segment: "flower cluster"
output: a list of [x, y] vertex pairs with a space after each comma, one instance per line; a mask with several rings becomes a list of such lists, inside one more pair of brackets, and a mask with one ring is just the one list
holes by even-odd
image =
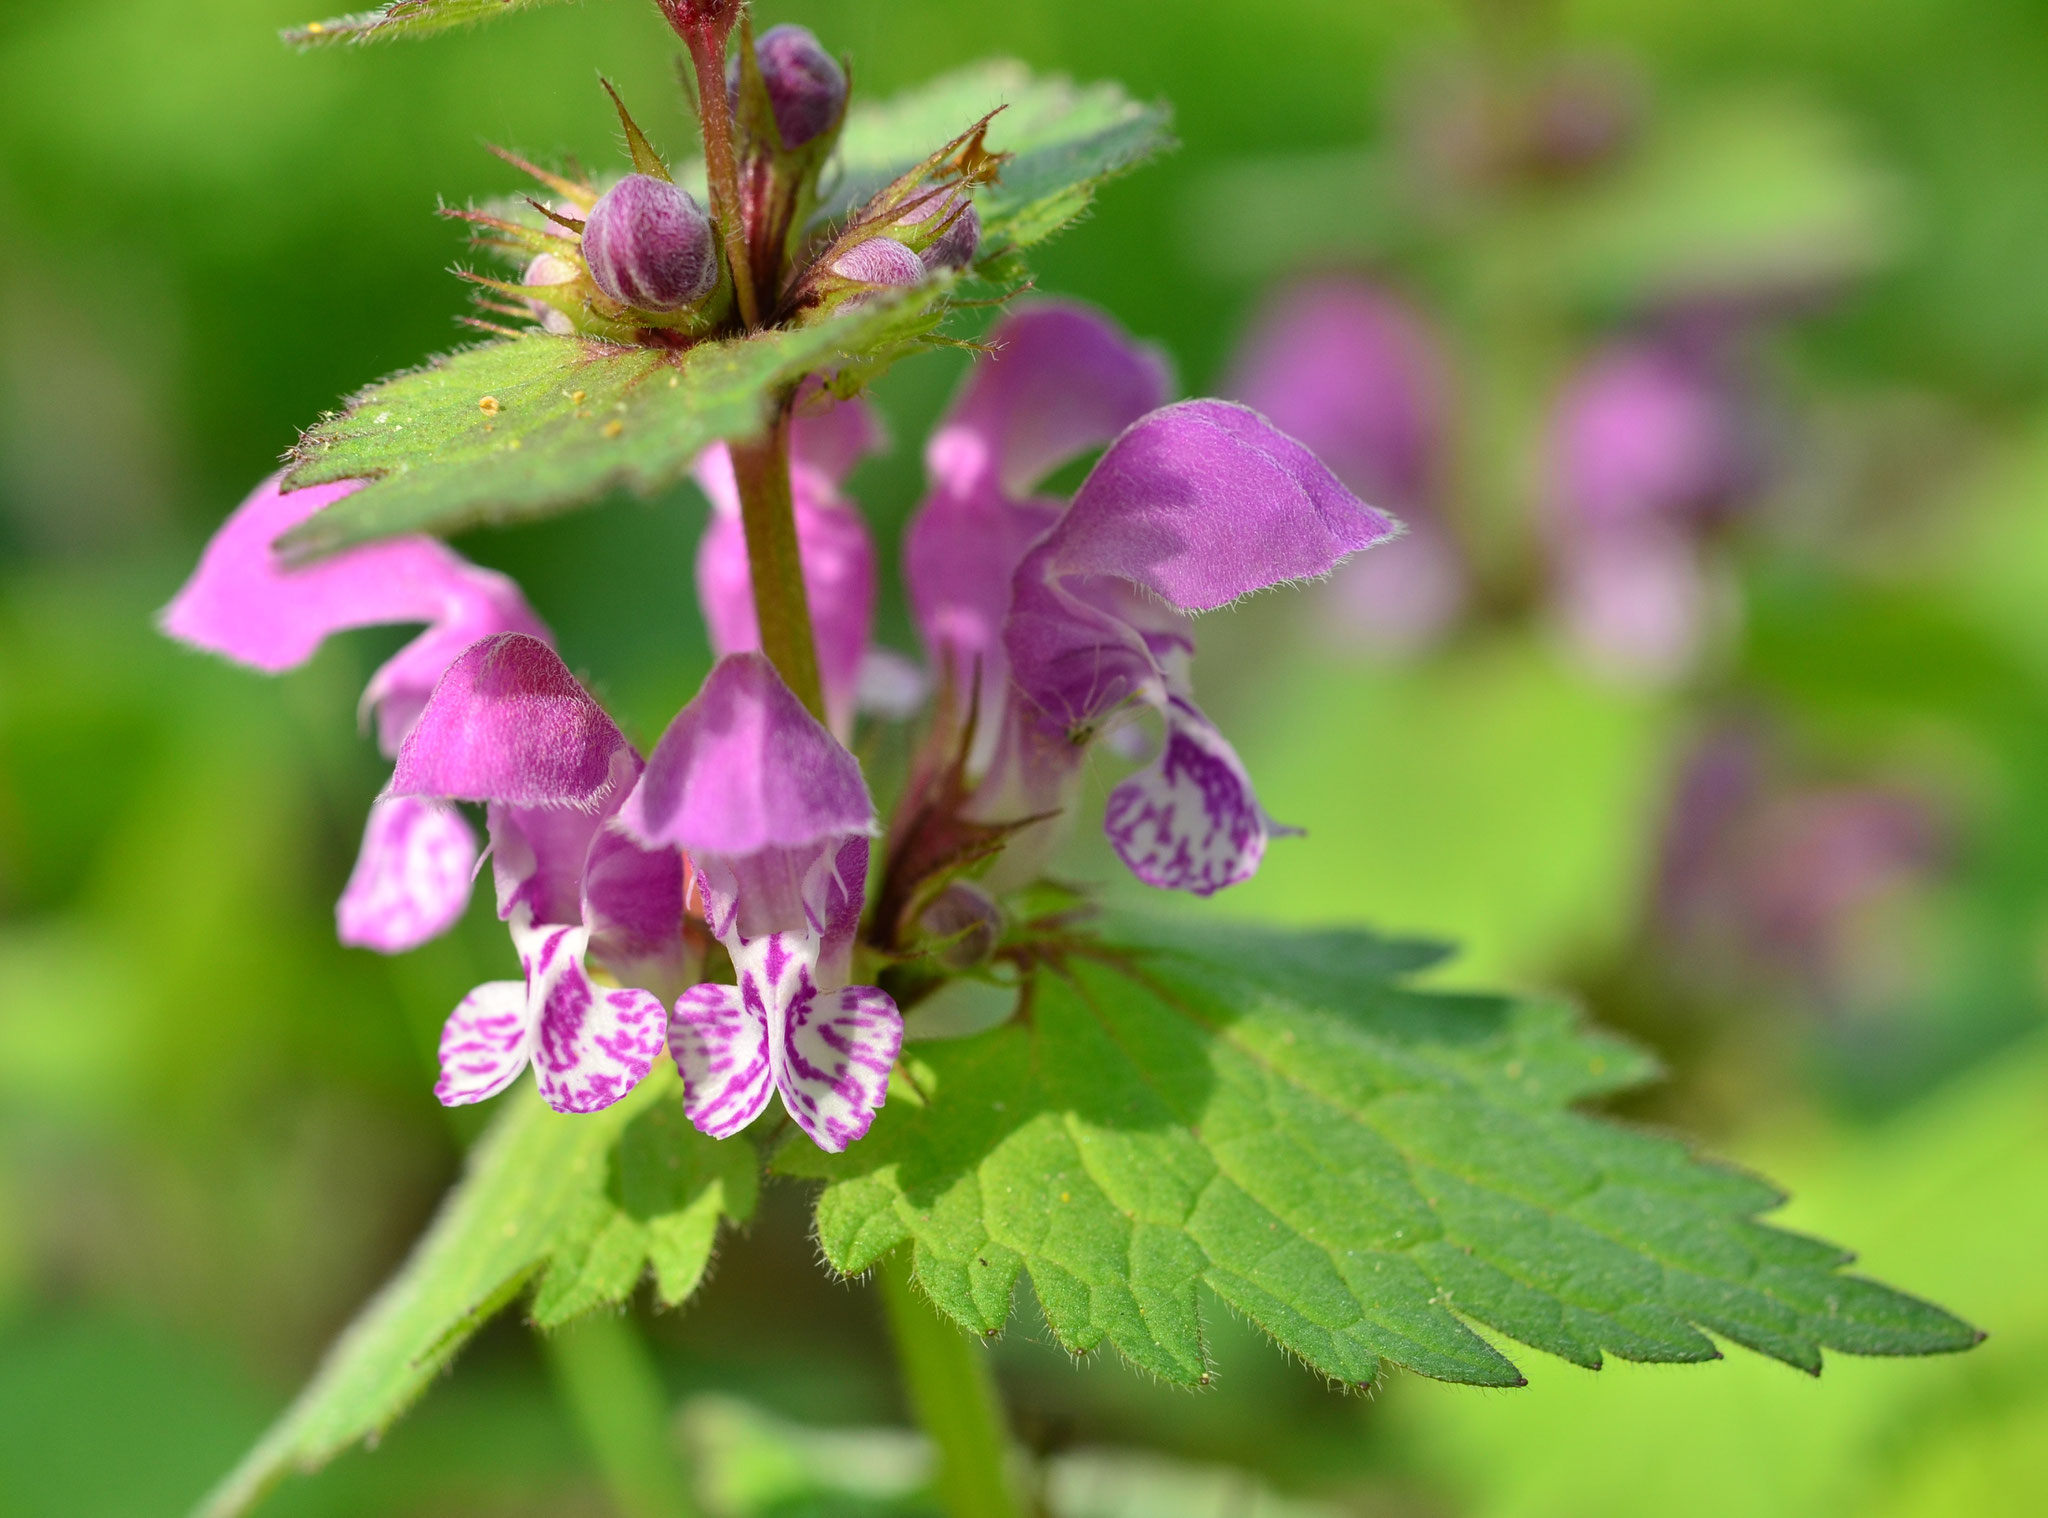
[[[930, 668], [908, 679], [871, 645], [877, 579], [874, 541], [846, 481], [884, 436], [867, 406], [814, 379], [779, 391], [763, 441], [705, 449], [692, 472], [712, 507], [695, 574], [717, 664], [645, 758], [559, 656], [516, 586], [423, 535], [391, 538], [297, 567], [278, 557], [278, 539], [364, 482], [291, 490], [270, 479], [228, 520], [163, 618], [173, 637], [270, 672], [303, 663], [331, 633], [378, 623], [426, 623], [426, 630], [375, 674], [364, 697], [395, 770], [376, 802], [337, 917], [345, 943], [395, 954], [447, 930], [464, 912], [481, 856], [463, 806], [482, 808], [496, 898], [521, 974], [476, 987], [446, 1022], [437, 1095], [451, 1105], [492, 1097], [530, 1067], [547, 1104], [564, 1113], [600, 1110], [636, 1086], [666, 1048], [682, 1075], [690, 1121], [721, 1138], [758, 1119], [774, 1096], [819, 1147], [837, 1152], [864, 1135], [885, 1098], [905, 1026], [887, 982], [910, 961], [924, 980], [969, 968], [1001, 941], [1005, 896], [1041, 874], [1099, 738], [1126, 752], [1156, 726], [1157, 754], [1112, 791], [1104, 827], [1117, 854], [1148, 885], [1206, 895], [1252, 876], [1275, 832], [1235, 751], [1194, 700], [1192, 617], [1269, 586], [1319, 576], [1396, 531], [1304, 447], [1251, 409], [1214, 399], [1170, 403], [1166, 365], [1091, 309], [1048, 302], [1004, 318], [926, 451], [931, 486], [904, 541], [906, 581]], [[676, 4], [670, 16], [728, 109], [705, 112], [712, 208], [681, 190], [621, 105], [636, 171], [603, 190], [553, 175], [545, 230], [480, 212], [461, 213], [530, 258], [519, 286], [485, 281], [549, 332], [673, 349], [822, 313], [969, 265], [982, 235], [972, 193], [1000, 167], [975, 126], [834, 222], [817, 224], [816, 181], [845, 116], [846, 72], [802, 28], [778, 27], [724, 59], [734, 7]], [[850, 744], [865, 698], [888, 685], [899, 717], [934, 698], [912, 777], [886, 828]], [[767, 453], [785, 474], [795, 561], [765, 570], [741, 476]], [[1048, 476], [1093, 450], [1102, 454], [1068, 501], [1045, 490]], [[802, 638], [785, 629], [808, 622], [819, 679], [810, 685]]]
[[[514, 585], [424, 537], [396, 538], [288, 569], [271, 549], [277, 536], [351, 486], [283, 493], [271, 479], [224, 526], [164, 618], [173, 636], [268, 671], [303, 662], [329, 633], [380, 622], [428, 621], [429, 629], [374, 675], [366, 696], [395, 765], [338, 912], [345, 942], [396, 953], [447, 929], [464, 908], [478, 849], [457, 803], [482, 805], [498, 899], [523, 975], [477, 987], [448, 1021], [438, 1095], [451, 1104], [492, 1096], [530, 1064], [549, 1104], [568, 1112], [607, 1106], [644, 1076], [665, 1044], [684, 1073], [690, 1119], [709, 1134], [736, 1132], [778, 1092], [796, 1123], [832, 1151], [860, 1137], [883, 1100], [903, 1025], [888, 991], [853, 982], [878, 816], [849, 749], [874, 616], [875, 549], [843, 480], [881, 435], [864, 404], [811, 395], [790, 425], [792, 493], [829, 721], [808, 713], [760, 652], [731, 460], [714, 446], [695, 471], [714, 508], [699, 549], [698, 586], [719, 662], [645, 761], [562, 661]], [[1105, 828], [1119, 856], [1147, 884], [1205, 895], [1253, 874], [1274, 831], [1233, 748], [1194, 702], [1191, 616], [1280, 582], [1318, 576], [1394, 531], [1305, 449], [1251, 410], [1215, 400], [1166, 404], [1166, 366], [1096, 312], [1047, 303], [1005, 319], [926, 451], [932, 486], [905, 539], [906, 577], [938, 691], [929, 751], [951, 755], [949, 790], [914, 800], [925, 824], [988, 830], [1004, 841], [976, 862], [990, 899], [1036, 875], [1071, 810], [1094, 741], [1150, 712], [1162, 730], [1156, 758], [1112, 791]], [[924, 900], [958, 873], [920, 867], [915, 842], [899, 843], [890, 866], [913, 874], [899, 897]], [[1106, 449], [1069, 502], [1039, 492], [1045, 476], [1093, 448]], [[705, 945], [722, 944], [733, 979], [702, 980]], [[876, 925], [878, 943], [901, 939], [895, 922]]]

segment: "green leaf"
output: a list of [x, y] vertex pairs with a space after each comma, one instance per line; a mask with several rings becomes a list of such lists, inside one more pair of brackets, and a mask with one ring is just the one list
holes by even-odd
[[550, 1325], [626, 1297], [651, 1266], [660, 1300], [673, 1306], [702, 1280], [720, 1214], [741, 1221], [751, 1214], [757, 1185], [755, 1152], [744, 1140], [715, 1143], [696, 1134], [681, 1117], [678, 1077], [664, 1064], [621, 1102], [595, 1115], [565, 1116], [552, 1113], [524, 1080], [502, 1100], [504, 1109], [473, 1151], [465, 1174], [406, 1263], [341, 1336], [307, 1387], [200, 1509], [203, 1518], [224, 1518], [247, 1511], [287, 1473], [317, 1469], [341, 1451], [386, 1429], [449, 1363], [470, 1335], [537, 1277], [542, 1282], [534, 1315]]
[[462, 350], [366, 389], [300, 439], [288, 481], [291, 488], [365, 476], [373, 482], [307, 520], [280, 542], [286, 555], [301, 559], [402, 532], [456, 533], [475, 526], [528, 519], [592, 502], [616, 487], [649, 493], [677, 482], [704, 446], [759, 431], [775, 398], [807, 374], [882, 363], [926, 338], [943, 318], [943, 283], [935, 283], [800, 327], [676, 350], [615, 345], [584, 337], [531, 333]]
[[1635, 1048], [1588, 1030], [1560, 1003], [1421, 991], [1399, 980], [1437, 951], [1353, 932], [1290, 934], [1121, 921], [1118, 941], [1082, 936], [1044, 945], [1018, 1022], [973, 1039], [919, 1049], [870, 1135], [839, 1157], [790, 1144], [778, 1167], [829, 1180], [816, 1208], [820, 1243], [834, 1268], [854, 1273], [908, 1242], [916, 1279], [940, 1308], [977, 1333], [1002, 1328], [1019, 1274], [1027, 1271], [1049, 1326], [1071, 1352], [1110, 1342], [1133, 1364], [1179, 1383], [1200, 1383], [1209, 1372], [1198, 1290], [1205, 1285], [1319, 1373], [1358, 1386], [1375, 1380], [1382, 1360], [1453, 1382], [1515, 1386], [1523, 1377], [1466, 1319], [1590, 1368], [1610, 1352], [1628, 1360], [1687, 1361], [1718, 1356], [1704, 1329], [1817, 1373], [1823, 1347], [1872, 1355], [1966, 1349], [1979, 1335], [1947, 1312], [1842, 1271], [1847, 1253], [1755, 1221], [1783, 1198], [1757, 1178], [1695, 1157], [1680, 1143], [1571, 1110], [1574, 1102], [1644, 1082], [1655, 1066]]
[[984, 230], [983, 247], [991, 253], [1034, 245], [1082, 215], [1100, 186], [1173, 145], [1166, 105], [1135, 101], [1115, 82], [1078, 85], [1063, 76], [1035, 76], [1019, 62], [998, 59], [943, 77], [920, 89], [873, 106], [856, 105], [849, 113], [837, 155], [840, 175], [828, 204], [833, 215], [853, 209], [996, 106], [1006, 107], [988, 128], [987, 147], [1012, 154], [998, 181], [975, 192]]
[[339, 43], [359, 44], [408, 36], [418, 36], [491, 19], [519, 10], [564, 0], [392, 0], [374, 10], [349, 14], [288, 29], [281, 34], [286, 43], [303, 48]]

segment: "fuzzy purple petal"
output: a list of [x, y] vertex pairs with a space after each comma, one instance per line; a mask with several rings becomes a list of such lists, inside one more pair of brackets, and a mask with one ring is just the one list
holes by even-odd
[[244, 502], [213, 537], [194, 573], [163, 613], [163, 628], [175, 638], [272, 673], [307, 661], [328, 635], [355, 627], [425, 621], [432, 629], [389, 661], [373, 679], [365, 700], [380, 704], [380, 734], [388, 752], [395, 748], [447, 663], [469, 643], [495, 632], [517, 631], [544, 638], [547, 632], [509, 579], [469, 563], [434, 539], [410, 535], [369, 544], [302, 567], [286, 569], [272, 548], [278, 536], [361, 487], [364, 481], [347, 481], [283, 493], [274, 475]]
[[444, 802], [418, 797], [392, 797], [378, 800], [371, 808], [357, 862], [336, 910], [340, 942], [389, 954], [407, 952], [448, 930], [461, 916], [469, 901], [478, 857], [476, 836], [457, 810]]
[[1045, 542], [1050, 572], [1061, 576], [1113, 578], [1132, 582], [1185, 612], [1215, 609], [1273, 584], [1326, 574], [1347, 557], [1394, 535], [1394, 522], [1354, 497], [1310, 451], [1249, 409], [1217, 400], [1195, 400], [1163, 408], [1134, 423], [1105, 453]]
[[665, 732], [620, 816], [628, 833], [649, 846], [672, 845], [693, 854], [741, 857], [776, 848], [802, 849], [832, 838], [874, 831], [873, 807], [857, 761], [798, 701], [762, 654], [741, 652], [719, 660], [699, 693]]
[[616, 726], [546, 644], [523, 634], [501, 634], [470, 647], [446, 672], [400, 752], [390, 792], [493, 802], [522, 807], [569, 807], [595, 813], [615, 798], [622, 772], [615, 760], [632, 752]]

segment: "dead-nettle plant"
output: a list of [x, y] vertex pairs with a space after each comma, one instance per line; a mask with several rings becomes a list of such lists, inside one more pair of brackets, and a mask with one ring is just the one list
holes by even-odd
[[[501, 1108], [426, 1238], [205, 1511], [226, 1515], [390, 1424], [490, 1314], [517, 1301], [543, 1330], [620, 1304], [647, 1278], [669, 1308], [698, 1288], [722, 1227], [749, 1217], [763, 1169], [816, 1182], [816, 1237], [832, 1270], [876, 1272], [952, 1512], [1021, 1513], [1032, 1501], [974, 1339], [1001, 1331], [1022, 1273], [1058, 1341], [1187, 1386], [1208, 1381], [1204, 1288], [1332, 1383], [1367, 1388], [1391, 1365], [1474, 1386], [1519, 1385], [1504, 1338], [1580, 1363], [1715, 1359], [1714, 1335], [1818, 1373], [1823, 1350], [1906, 1355], [1967, 1348], [1977, 1331], [1940, 1309], [1844, 1271], [1846, 1251], [1759, 1222], [1782, 1198], [1768, 1183], [1574, 1106], [1649, 1079], [1653, 1062], [1551, 1000], [1431, 992], [1411, 980], [1448, 951], [1353, 930], [1295, 933], [1114, 913], [1044, 877], [1095, 746], [1134, 727], [1152, 753], [1110, 792], [1104, 827], [1117, 856], [1146, 885], [1205, 898], [1254, 874], [1277, 836], [1234, 749], [1193, 698], [1193, 617], [1266, 587], [1318, 576], [1397, 531], [1301, 445], [1243, 406], [1171, 397], [1168, 365], [1097, 310], [1021, 296], [1029, 249], [1082, 214], [1100, 185], [1168, 145], [1166, 112], [1122, 93], [990, 63], [884, 105], [850, 105], [847, 67], [802, 27], [755, 32], [734, 0], [656, 0], [685, 46], [704, 159], [673, 167], [613, 92], [631, 167], [593, 178], [504, 156], [534, 180], [518, 200], [449, 210], [504, 267], [473, 273], [486, 340], [369, 387], [317, 424], [221, 529], [163, 618], [170, 635], [266, 671], [297, 665], [340, 628], [425, 623], [365, 691], [392, 769], [337, 910], [344, 942], [399, 954], [448, 929], [466, 908], [480, 843], [459, 803], [480, 804], [512, 976], [475, 987], [446, 1022], [437, 1098]], [[695, 572], [718, 663], [645, 757], [564, 664], [518, 586], [453, 554], [439, 535], [668, 488], [692, 472], [714, 506]], [[901, 544], [925, 672], [871, 652], [875, 548], [843, 481], [879, 436], [861, 391], [893, 362], [945, 342], [956, 313], [1007, 304], [925, 450], [930, 487]], [[494, 0], [400, 0], [290, 35], [302, 45], [423, 33], [517, 7]], [[880, 810], [847, 740], [876, 705], [920, 734], [898, 793]], [[1063, 464], [1104, 450], [1069, 500], [1044, 488]]]

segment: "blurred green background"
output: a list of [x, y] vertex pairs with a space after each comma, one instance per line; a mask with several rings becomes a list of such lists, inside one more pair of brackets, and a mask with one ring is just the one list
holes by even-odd
[[[2048, 1482], [2048, 1042], [2039, 1029], [2048, 970], [2048, 263], [2048, 7], [2039, 0], [1596, 0], [1575, 4], [1187, 0], [762, 3], [760, 19], [812, 24], [872, 97], [993, 52], [1172, 100], [1184, 149], [1121, 185], [1041, 259], [1042, 287], [1095, 300], [1172, 353], [1187, 391], [1216, 387], [1268, 281], [1306, 265], [1388, 270], [1457, 337], [1467, 395], [1515, 394], [1489, 336], [1566, 257], [1542, 204], [1402, 226], [1372, 166], [1401, 151], [1402, 103], [1438, 71], [1583, 55], [1625, 79], [1646, 123], [1731, 118], [1754, 128], [1706, 195], [1682, 153], [1627, 212], [1668, 243], [1820, 222], [1852, 241], [1756, 344], [1776, 437], [1774, 480], [1727, 551], [1737, 613], [1691, 679], [1656, 688], [1599, 679], [1529, 615], [1487, 616], [1409, 661], [1369, 657], [1282, 596], [1205, 623], [1202, 690], [1278, 816], [1309, 829], [1216, 910], [1296, 922], [1358, 919], [1465, 940], [1458, 980], [1567, 988], [1667, 1057], [1673, 1078], [1625, 1114], [1685, 1126], [1792, 1188], [1788, 1222], [1862, 1247], [1867, 1268], [1990, 1329], [1984, 1348], [1949, 1362], [1832, 1362], [1818, 1383], [1743, 1354], [1707, 1367], [1579, 1370], [1537, 1359], [1530, 1389], [1496, 1394], [1397, 1378], [1366, 1400], [1327, 1393], [1216, 1308], [1222, 1378], [1199, 1398], [1153, 1386], [1110, 1362], [1071, 1365], [1025, 1312], [997, 1353], [1022, 1436], [1046, 1452], [1112, 1446], [1240, 1466], [1274, 1489], [1359, 1514], [1996, 1514], [2035, 1511]], [[461, 933], [398, 961], [336, 947], [331, 913], [381, 768], [352, 711], [363, 678], [402, 633], [340, 638], [306, 670], [270, 681], [169, 646], [151, 624], [209, 532], [307, 422], [349, 389], [457, 341], [459, 238], [434, 205], [516, 188], [480, 142], [609, 163], [615, 129], [594, 74], [614, 77], [659, 142], [686, 151], [665, 29], [644, 0], [591, 0], [425, 43], [298, 58], [274, 40], [301, 0], [79, 0], [0, 13], [0, 1516], [178, 1514], [258, 1433], [425, 1220], [477, 1122], [430, 1099], [438, 1024], [464, 990], [502, 969], [505, 942], [481, 895]], [[1676, 944], [1655, 910], [1665, 816], [1692, 745], [1733, 721], [1764, 733], [1786, 787], [1903, 787], [1940, 821], [1935, 857], [1872, 894], [1826, 984]], [[874, 1301], [816, 1268], [801, 1189], [781, 1182], [686, 1313], [646, 1324], [694, 1444], [728, 1465], [780, 1424], [886, 1426], [904, 1421]], [[524, 1329], [501, 1323], [383, 1446], [283, 1492], [278, 1514], [605, 1514], [605, 1493]], [[703, 503], [685, 490], [462, 544], [518, 576], [565, 651], [640, 742], [656, 734], [709, 665], [688, 579]], [[854, 482], [885, 541], [918, 498], [918, 440], [963, 367], [951, 354], [901, 367], [879, 393], [898, 445]], [[1281, 1512], [1239, 1477], [1075, 1495], [1075, 1512]], [[733, 1474], [727, 1511], [868, 1512], [881, 1497], [760, 1488]], [[1551, 343], [1589, 344], [1619, 320], [1597, 296], [1547, 306]], [[1476, 467], [1513, 481], [1529, 466], [1503, 444]], [[883, 640], [913, 647], [893, 587]], [[1085, 844], [1069, 866], [1125, 890]]]

